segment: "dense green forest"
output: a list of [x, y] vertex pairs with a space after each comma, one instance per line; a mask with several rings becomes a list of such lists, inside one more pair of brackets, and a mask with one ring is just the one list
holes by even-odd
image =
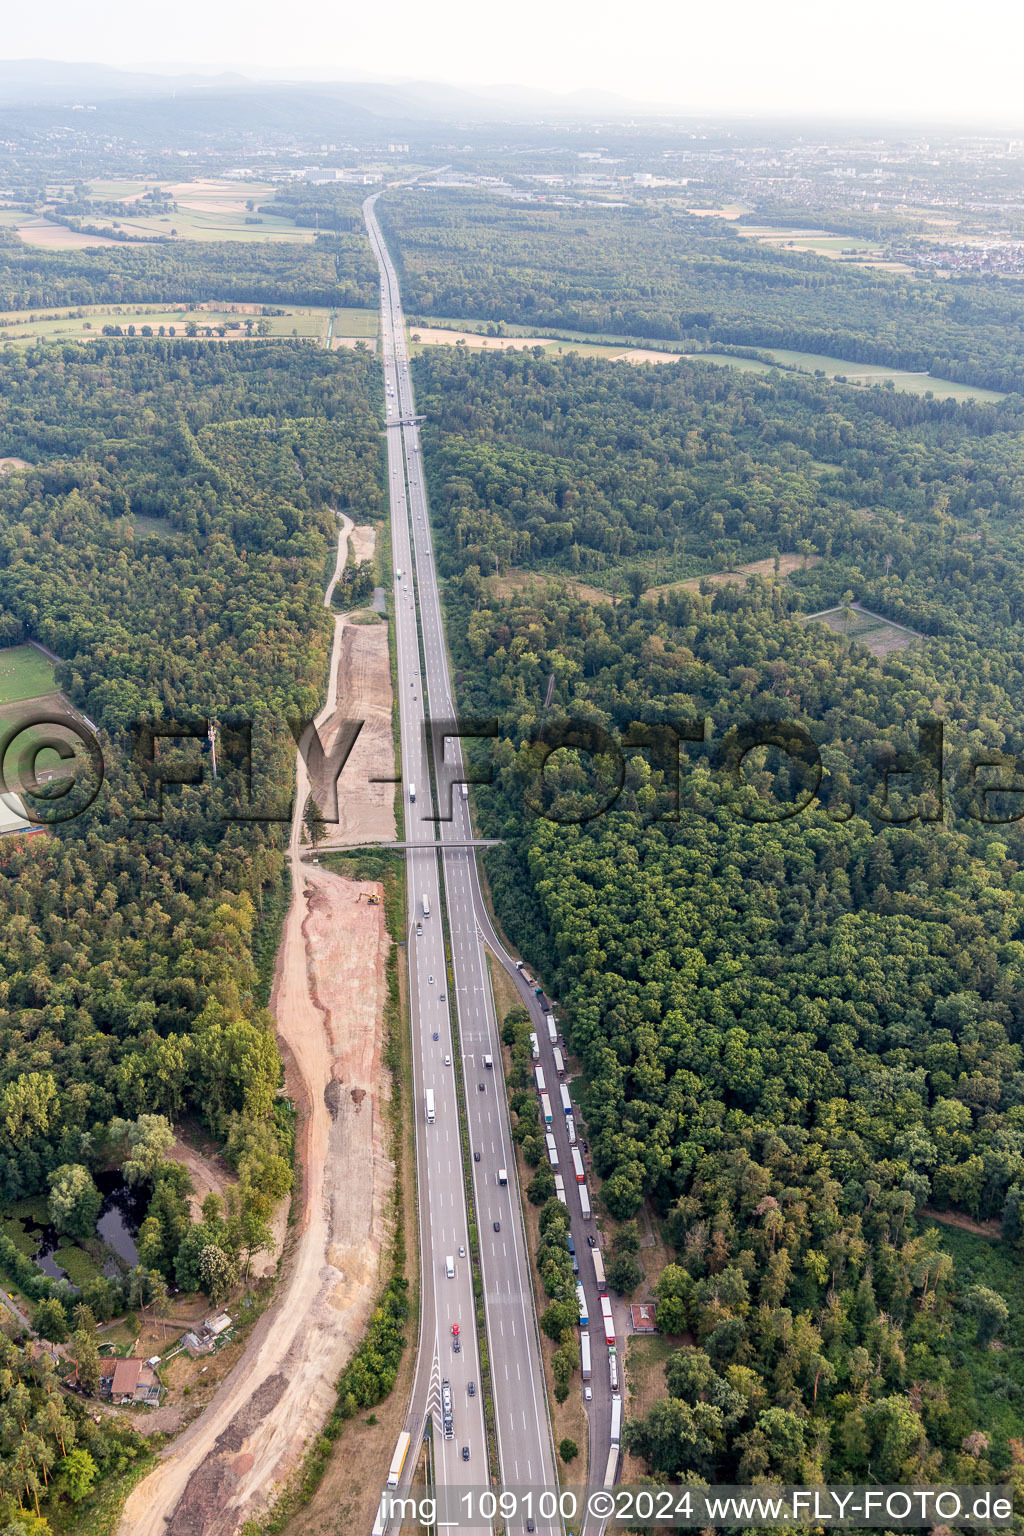
[[25, 310], [73, 305], [152, 301], [168, 302], [219, 299], [245, 303], [302, 304], [353, 307], [375, 306], [378, 296], [378, 276], [364, 235], [347, 231], [318, 237], [313, 243], [157, 241], [114, 249], [106, 246], [79, 250], [44, 250], [24, 244], [14, 232], [0, 228], [0, 310]]
[[[101, 1316], [158, 1294], [167, 1281], [219, 1297], [266, 1237], [266, 1217], [290, 1182], [289, 1123], [277, 1096], [282, 1074], [257, 963], [283, 907], [283, 824], [229, 819], [251, 808], [286, 816], [295, 759], [286, 719], [313, 715], [321, 700], [331, 626], [321, 599], [336, 540], [335, 508], [375, 518], [382, 512], [376, 361], [364, 352], [331, 354], [292, 342], [247, 342], [215, 351], [187, 340], [146, 344], [102, 340], [89, 347], [7, 348], [0, 357], [0, 442], [36, 467], [0, 482], [0, 631], [6, 644], [31, 636], [58, 654], [57, 684], [100, 729], [107, 758], [107, 779], [91, 810], [40, 838], [6, 838], [0, 848], [0, 908], [5, 939], [0, 965], [0, 1189], [6, 1202], [44, 1193], [61, 1230], [89, 1229], [96, 1168], [118, 1164], [151, 1194], [131, 1297], [98, 1280], [82, 1298]], [[222, 770], [218, 785], [164, 792], [161, 820], [142, 771], [130, 756], [134, 721], [252, 720], [255, 782], [250, 804], [241, 775]], [[223, 1142], [241, 1177], [237, 1198], [208, 1202], [200, 1224], [189, 1223], [186, 1170], [167, 1159], [173, 1121], [190, 1114]], [[61, 1337], [72, 1301], [66, 1286], [46, 1280], [3, 1238], [0, 1261], [43, 1306], [48, 1337]], [[166, 754], [187, 776], [201, 767], [200, 742]]]
[[[499, 916], [565, 1008], [567, 1040], [584, 1065], [583, 1108], [606, 1209], [625, 1224], [650, 1200], [676, 1253], [659, 1286], [661, 1328], [690, 1338], [667, 1367], [668, 1397], [626, 1433], [654, 1472], [724, 1481], [988, 1476], [1009, 1466], [1024, 1393], [1019, 1298], [1024, 1131], [1021, 983], [1024, 964], [1024, 849], [1016, 826], [978, 821], [971, 756], [1022, 753], [1024, 603], [1018, 406], [961, 407], [787, 376], [744, 375], [694, 364], [640, 369], [573, 357], [435, 350], [414, 363], [461, 707], [501, 719], [494, 789], [478, 791], [483, 831], [507, 840], [486, 859]], [[760, 719], [800, 724], [819, 746], [826, 770], [818, 801], [796, 819], [775, 821], [803, 791], [804, 773], [780, 751], [733, 776], [716, 756], [732, 728]], [[853, 596], [924, 634], [923, 641], [884, 660], [803, 616]], [[644, 594], [659, 565], [705, 572], [775, 552], [805, 556], [792, 577]], [[1005, 1258], [1002, 1295], [985, 1267], [955, 1264], [925, 1207], [992, 1224]], [[629, 740], [620, 795], [615, 761], [563, 750], [549, 759], [539, 793], [538, 731], [565, 716]], [[919, 720], [945, 722], [947, 798], [938, 820], [926, 772], [896, 756], [916, 753]], [[660, 725], [705, 719], [708, 745], [683, 743], [678, 804]], [[585, 601], [574, 580], [620, 567], [620, 601]], [[886, 805], [879, 775], [904, 765], [915, 771]], [[1020, 795], [989, 798], [980, 814], [1018, 815]], [[513, 1102], [519, 1138], [534, 1136], [532, 1107]]]
[[508, 200], [470, 191], [407, 190], [380, 202], [381, 221], [401, 269], [406, 313], [522, 323], [598, 334], [672, 340], [694, 350], [711, 343], [790, 348], [930, 373], [938, 377], [1010, 391], [1024, 389], [1024, 330], [1017, 286], [997, 279], [968, 278], [940, 281], [859, 268], [741, 238], [716, 220], [713, 224], [653, 205], [605, 209], [509, 205]]

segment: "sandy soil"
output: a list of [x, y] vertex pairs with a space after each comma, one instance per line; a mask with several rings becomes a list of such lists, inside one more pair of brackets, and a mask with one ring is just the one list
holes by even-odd
[[[300, 757], [289, 851], [293, 886], [271, 1002], [286, 1063], [287, 1085], [300, 1113], [297, 1152], [303, 1176], [297, 1237], [277, 1303], [260, 1320], [238, 1363], [203, 1414], [166, 1453], [167, 1460], [129, 1496], [120, 1527], [121, 1536], [227, 1536], [251, 1516], [269, 1505], [334, 1403], [336, 1378], [364, 1330], [377, 1288], [393, 1169], [387, 1150], [386, 1086], [381, 1025], [386, 994], [387, 937], [382, 907], [357, 900], [361, 892], [381, 892], [376, 882], [350, 882], [302, 862], [301, 831], [309, 780]], [[322, 733], [329, 729], [338, 694], [344, 624], [337, 621], [326, 709], [317, 717]], [[344, 518], [336, 574], [343, 566], [350, 523]]]
[[[372, 782], [395, 777], [392, 723], [392, 698], [387, 625], [353, 624], [341, 615], [336, 621], [340, 638], [337, 689], [339, 718], [364, 722], [338, 782], [338, 823], [329, 827], [324, 847], [346, 847], [369, 842], [394, 840], [397, 835], [394, 808], [395, 786], [390, 782]], [[328, 754], [335, 733], [323, 733]]]
[[193, 1185], [193, 1194], [188, 1198], [193, 1219], [200, 1219], [202, 1202], [211, 1193], [223, 1197], [228, 1189], [237, 1183], [237, 1175], [214, 1148], [200, 1149], [186, 1141], [179, 1135], [168, 1154], [169, 1159], [179, 1162], [187, 1168]]
[[376, 531], [372, 525], [358, 525], [351, 528], [349, 536], [351, 549], [353, 558], [357, 564], [372, 561], [374, 557], [376, 540]]
[[347, 337], [334, 335], [331, 341], [331, 350], [338, 350], [344, 348], [354, 349], [361, 343], [371, 352], [376, 352], [377, 343], [375, 338], [359, 337]]
[[10, 456], [0, 458], [0, 475], [10, 474], [16, 470], [27, 469], [32, 467], [28, 462], [16, 457]]
[[[392, 722], [392, 693], [387, 624], [358, 624], [341, 615], [335, 617], [335, 643], [329, 702], [331, 710], [337, 700], [337, 720], [360, 720], [364, 723], [338, 781], [338, 824], [329, 826], [324, 848], [344, 847], [369, 842], [394, 840], [397, 835], [394, 806], [395, 790], [392, 782], [372, 782], [393, 779], [395, 773]], [[344, 530], [357, 561], [373, 560], [376, 532], [371, 526], [355, 526], [345, 517]], [[337, 731], [330, 726], [320, 732], [328, 755]], [[328, 589], [330, 595], [341, 569]]]
[[17, 232], [25, 243], [43, 247], [64, 249], [109, 246], [119, 243], [104, 237], [84, 233], [41, 219], [29, 221], [18, 227]]

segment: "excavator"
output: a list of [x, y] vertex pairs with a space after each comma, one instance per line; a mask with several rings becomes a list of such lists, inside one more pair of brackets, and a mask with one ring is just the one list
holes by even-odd
[[372, 893], [361, 892], [357, 898], [357, 904], [364, 899], [371, 905], [379, 905], [381, 901], [380, 896]]

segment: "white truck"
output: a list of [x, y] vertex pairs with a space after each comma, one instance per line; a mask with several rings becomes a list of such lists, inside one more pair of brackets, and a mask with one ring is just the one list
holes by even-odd
[[499, 1167], [497, 1177], [499, 1186], [507, 1186], [508, 1180], [507, 1170], [503, 1167]]
[[428, 896], [425, 892], [422, 897], [422, 908], [424, 918], [429, 918], [430, 914], [430, 905]]
[[433, 1088], [427, 1088], [425, 1092], [425, 1101], [426, 1123], [431, 1124], [435, 1123], [435, 1097]]
[[538, 1037], [536, 1032], [530, 1032], [531, 1056], [535, 1063], [539, 1058], [539, 1044]]
[[591, 1349], [589, 1332], [582, 1328], [580, 1334], [581, 1358], [581, 1369], [582, 1379], [584, 1383], [590, 1382], [592, 1375], [592, 1366]]
[[559, 1165], [558, 1155], [556, 1143], [553, 1135], [549, 1131], [545, 1137], [547, 1152], [552, 1169], [556, 1169]]
[[552, 1045], [556, 1044], [558, 1037], [557, 1027], [552, 1016], [548, 1014], [547, 1019], [547, 1024], [549, 1039]]
[[416, 799], [416, 794], [415, 785], [412, 781], [409, 786], [409, 797], [410, 803], [414, 803]]
[[565, 1076], [565, 1066], [562, 1051], [557, 1047], [552, 1051], [556, 1073], [560, 1079]]
[[567, 1201], [565, 1192], [564, 1179], [560, 1173], [555, 1173], [555, 1187], [556, 1197], [560, 1200], [562, 1204], [567, 1206]]
[[574, 1117], [570, 1115], [566, 1117], [566, 1126], [569, 1142], [571, 1146], [575, 1146], [577, 1141]]
[[622, 1411], [622, 1400], [620, 1396], [614, 1396], [612, 1400], [612, 1410], [610, 1440], [612, 1446], [619, 1446], [621, 1437]]
[[542, 1093], [545, 1092], [546, 1086], [545, 1075], [543, 1070], [539, 1065], [535, 1069], [535, 1079], [538, 1092]]
[[586, 1220], [591, 1219], [592, 1213], [589, 1193], [585, 1185], [578, 1186], [582, 1216]]

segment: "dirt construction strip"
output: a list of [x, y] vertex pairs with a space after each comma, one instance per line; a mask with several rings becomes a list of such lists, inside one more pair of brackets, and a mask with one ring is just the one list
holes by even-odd
[[[380, 893], [377, 883], [344, 880], [301, 860], [301, 824], [309, 782], [300, 756], [289, 853], [293, 895], [285, 925], [272, 1001], [290, 1090], [300, 1112], [297, 1152], [303, 1176], [298, 1235], [278, 1300], [257, 1325], [244, 1353], [203, 1415], [164, 1453], [165, 1461], [128, 1497], [119, 1536], [227, 1536], [271, 1503], [334, 1403], [336, 1379], [364, 1331], [377, 1286], [393, 1172], [387, 1145], [387, 1087], [382, 1035], [388, 944], [382, 906], [358, 900], [361, 893]], [[343, 621], [337, 620], [327, 703], [317, 722], [323, 732], [336, 706], [343, 716], [352, 713], [344, 697], [338, 699]], [[338, 571], [343, 568], [350, 523], [343, 518]]]

